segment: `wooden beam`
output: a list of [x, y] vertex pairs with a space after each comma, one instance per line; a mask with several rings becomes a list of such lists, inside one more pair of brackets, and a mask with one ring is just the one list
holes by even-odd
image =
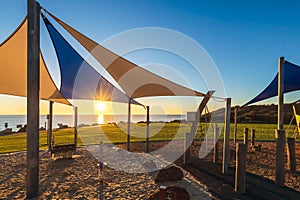
[[203, 99], [199, 106], [195, 115], [195, 120], [193, 121], [190, 133], [190, 136], [191, 140], [194, 140], [195, 136], [196, 133], [198, 128], [198, 124], [201, 114], [208, 102], [211, 97], [214, 93], [216, 91], [208, 91], [208, 92]]
[[27, 41], [27, 156], [27, 163], [26, 186], [26, 198], [32, 198], [38, 196], [39, 184], [39, 97], [40, 75], [40, 56], [39, 58], [40, 50], [40, 5], [34, 0], [28, 0], [27, 3], [28, 20]]

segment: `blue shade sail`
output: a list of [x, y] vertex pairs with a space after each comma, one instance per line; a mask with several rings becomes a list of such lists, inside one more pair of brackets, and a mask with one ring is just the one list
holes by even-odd
[[[284, 68], [284, 93], [300, 90], [300, 67], [287, 61], [285, 61]], [[243, 106], [245, 106], [264, 100], [278, 95], [278, 72], [275, 77], [269, 85], [258, 95], [250, 101]]]
[[[43, 16], [43, 19], [52, 41], [55, 49], [59, 64], [61, 73], [61, 85], [60, 90], [63, 95], [68, 99], [79, 99], [98, 100], [107, 101], [128, 103], [130, 99], [129, 97], [113, 85], [96, 71], [93, 67], [82, 58], [79, 54], [63, 37], [55, 28], [45, 16]], [[134, 100], [130, 100], [132, 104], [142, 105]]]

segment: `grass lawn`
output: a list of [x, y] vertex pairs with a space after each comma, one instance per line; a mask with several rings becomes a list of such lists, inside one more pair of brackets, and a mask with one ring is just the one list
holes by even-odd
[[[108, 143], [127, 142], [127, 124], [118, 124], [118, 126], [111, 124], [107, 124], [103, 125], [82, 127], [78, 129], [78, 146], [86, 145], [97, 144], [101, 141]], [[150, 123], [150, 140], [163, 140], [182, 139], [184, 138], [184, 134], [190, 130], [191, 124], [177, 123]], [[238, 129], [237, 140], [243, 140], [244, 127], [249, 127], [249, 139], [250, 137], [251, 128], [256, 130], [256, 140], [275, 140], [275, 129], [277, 128], [276, 124], [238, 124]], [[22, 151], [26, 151], [26, 133], [17, 133], [9, 135], [0, 136], [0, 154], [5, 153]], [[55, 144], [73, 143], [74, 138], [73, 134], [75, 129], [69, 128], [67, 129], [62, 129], [54, 131], [53, 133]], [[131, 124], [131, 141], [145, 141], [146, 129], [146, 124], [142, 123]], [[47, 141], [47, 133], [44, 131], [40, 131], [40, 149], [43, 150], [48, 148]], [[201, 123], [199, 126], [196, 138], [202, 140], [205, 136], [205, 124]], [[289, 136], [290, 136], [294, 133], [295, 125], [290, 127]], [[233, 139], [234, 124], [231, 124], [231, 139]], [[221, 131], [220, 139], [223, 139], [223, 131]], [[286, 131], [288, 126], [285, 126]]]

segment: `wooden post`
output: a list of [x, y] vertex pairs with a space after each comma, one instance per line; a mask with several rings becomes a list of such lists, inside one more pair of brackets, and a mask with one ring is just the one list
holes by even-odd
[[284, 64], [285, 62], [284, 57], [280, 57], [278, 61], [278, 130], [276, 130], [276, 176], [275, 180], [276, 184], [281, 185], [279, 186], [284, 186], [285, 166], [284, 151], [285, 153], [285, 139], [284, 126], [283, 128], [284, 122]]
[[238, 106], [235, 106], [234, 111], [234, 143], [236, 143], [237, 137], [237, 118]]
[[46, 116], [46, 120], [45, 125], [47, 133], [47, 140], [48, 150], [49, 152], [51, 148], [51, 144], [50, 146], [51, 141], [49, 133], [49, 120], [50, 116], [48, 113]]
[[231, 102], [231, 98], [227, 98], [226, 101], [225, 118], [224, 138], [223, 151], [223, 156], [222, 169], [222, 173], [225, 173], [225, 175], [228, 171], [229, 153], [229, 146], [230, 128], [230, 116]]
[[183, 160], [183, 164], [189, 164], [190, 162], [190, 150], [191, 138], [191, 134], [188, 132], [185, 133], [184, 146], [184, 153]]
[[284, 130], [275, 130], [276, 134], [276, 177], [275, 181], [277, 185], [282, 186], [284, 186], [284, 182], [285, 166], [285, 134]]
[[247, 148], [246, 144], [237, 143], [236, 146], [236, 163], [235, 182], [235, 191], [239, 193], [245, 193], [246, 191], [246, 160]]
[[244, 145], [245, 143], [248, 148], [248, 135], [249, 129], [248, 128], [244, 128]]
[[150, 138], [149, 134], [149, 130], [150, 126], [149, 128], [150, 122], [150, 107], [148, 106], [146, 106], [147, 114], [146, 130], [146, 153], [149, 153], [149, 136]]
[[76, 150], [77, 144], [78, 130], [78, 108], [76, 107], [74, 107], [74, 138], [75, 152]]
[[130, 133], [131, 119], [131, 99], [129, 99], [128, 106], [128, 125], [127, 140], [127, 150], [130, 151]]
[[34, 0], [27, 0], [27, 13], [28, 22], [27, 39], [27, 156], [27, 163], [26, 186], [26, 198], [32, 198], [38, 196], [39, 184], [39, 97], [40, 75], [40, 15], [40, 5]]
[[255, 142], [256, 134], [255, 136], [256, 132], [255, 134], [255, 129], [252, 129], [251, 134], [251, 146], [254, 147], [255, 146]]
[[49, 103], [49, 108], [48, 123], [48, 148], [49, 152], [51, 150], [52, 138], [52, 127], [53, 111], [53, 103], [51, 100]]
[[283, 130], [284, 120], [284, 64], [285, 62], [284, 57], [280, 57], [278, 61], [278, 130]]
[[288, 147], [287, 155], [288, 157], [288, 166], [290, 171], [292, 172], [296, 172], [296, 165], [295, 148], [295, 138], [289, 138], [287, 139]]
[[218, 151], [218, 144], [219, 132], [219, 128], [216, 124], [214, 134], [214, 150], [213, 163], [218, 163], [219, 152]]

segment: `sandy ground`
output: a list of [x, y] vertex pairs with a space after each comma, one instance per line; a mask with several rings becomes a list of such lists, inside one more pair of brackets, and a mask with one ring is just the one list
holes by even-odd
[[[156, 175], [145, 170], [143, 163], [148, 160], [152, 160], [160, 168], [171, 164], [168, 160], [173, 162], [174, 158], [167, 155], [159, 156], [156, 150], [168, 146], [169, 142], [153, 142], [150, 146], [151, 154], [137, 153], [130, 153], [124, 150], [127, 145], [109, 146], [104, 146], [104, 149], [100, 156], [99, 146], [92, 146], [84, 148], [79, 148], [73, 159], [52, 161], [47, 151], [40, 151], [40, 180], [39, 199], [146, 199], [152, 193], [158, 190], [160, 185], [155, 183], [152, 177]], [[24, 199], [26, 195], [25, 188], [26, 158], [25, 152], [10, 154], [0, 155], [0, 199]], [[260, 176], [275, 180], [275, 142], [256, 142], [262, 146], [261, 151], [253, 151], [249, 146], [247, 157], [247, 171]], [[201, 182], [184, 170], [185, 176], [183, 180], [176, 183], [181, 187], [186, 188], [192, 199], [211, 199], [211, 194]], [[300, 156], [300, 143], [296, 143], [297, 173], [290, 173], [286, 165], [286, 174], [285, 185], [295, 190], [300, 192]], [[100, 159], [108, 164], [104, 171], [105, 181], [101, 186], [97, 165]], [[172, 144], [170, 149], [167, 149], [170, 155], [176, 154], [183, 150], [183, 142], [179, 141]], [[142, 152], [145, 148], [145, 144], [139, 143], [130, 145], [133, 152]], [[191, 148], [194, 155], [199, 154], [199, 141]], [[209, 153], [203, 160], [212, 160], [212, 153]], [[230, 165], [234, 166], [235, 162], [233, 154], [230, 158]], [[222, 154], [222, 146], [220, 141], [219, 149], [220, 161]], [[231, 143], [231, 152], [234, 152], [234, 144]], [[166, 185], [175, 183], [166, 183]]]
[[[246, 171], [266, 178], [275, 181], [275, 176], [276, 154], [276, 142], [256, 142], [255, 145], [261, 145], [261, 151], [256, 151], [252, 149], [249, 142], [247, 156]], [[290, 172], [287, 162], [287, 150], [285, 150], [285, 185], [299, 192], [300, 192], [300, 143], [295, 143], [296, 165], [296, 172], [294, 173]], [[230, 153], [231, 151], [229, 162], [229, 166], [235, 167], [235, 155], [232, 153], [235, 152], [235, 144], [232, 142], [230, 142]], [[221, 163], [223, 146], [222, 143], [224, 141], [219, 141], [219, 163]], [[195, 146], [192, 149], [194, 156], [199, 152], [199, 147]], [[212, 155], [214, 154], [210, 153], [203, 159], [207, 160], [212, 161]]]
[[[155, 175], [146, 172], [140, 173], [132, 173], [120, 171], [120, 168], [114, 169], [108, 166], [104, 169], [104, 185], [100, 184], [99, 168], [97, 166], [99, 159], [96, 154], [100, 151], [97, 146], [86, 149], [80, 147], [73, 159], [52, 161], [47, 151], [40, 151], [40, 180], [39, 199], [131, 199], [146, 199], [152, 193], [158, 190], [160, 185], [155, 183], [152, 177]], [[26, 196], [25, 188], [26, 158], [25, 152], [19, 153], [0, 155], [0, 199], [24, 199]], [[210, 194], [205, 187], [197, 180], [192, 177], [188, 172], [184, 171], [185, 178], [178, 182], [165, 183], [164, 185], [176, 184], [187, 189], [192, 199], [210, 199]], [[114, 160], [119, 160], [118, 164], [122, 166], [127, 165], [131, 165], [127, 169], [132, 169], [137, 167], [133, 165], [136, 154], [130, 154], [117, 148], [104, 147], [103, 159], [108, 158], [104, 161], [111, 162], [111, 167]], [[150, 155], [144, 154], [139, 154], [139, 158], [144, 156], [148, 159]], [[133, 162], [128, 162], [130, 160]]]

